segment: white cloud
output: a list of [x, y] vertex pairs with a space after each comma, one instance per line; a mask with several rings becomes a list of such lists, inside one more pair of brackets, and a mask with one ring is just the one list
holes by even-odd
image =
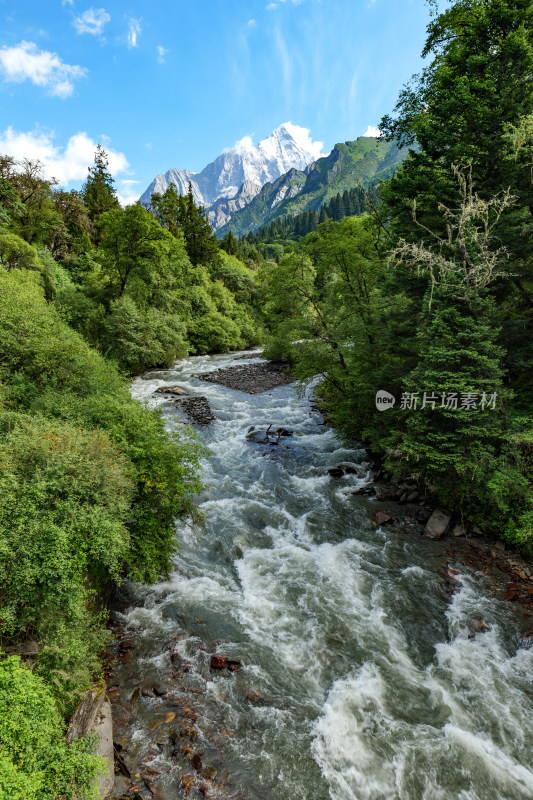
[[134, 193], [130, 192], [124, 192], [118, 191], [116, 192], [119, 203], [123, 207], [132, 205], [138, 201], [140, 196], [139, 192]]
[[136, 180], [126, 179], [119, 180], [120, 185], [117, 191], [117, 196], [122, 207], [135, 203], [139, 199], [140, 193], [135, 187], [140, 182]]
[[367, 137], [373, 137], [378, 138], [381, 134], [381, 133], [380, 129], [376, 126], [369, 125], [366, 131], [362, 135], [362, 136]]
[[313, 140], [310, 134], [310, 129], [295, 125], [289, 121], [283, 124], [283, 125], [299, 145], [313, 155], [315, 159], [327, 154], [322, 152], [323, 145], [323, 141], [313, 141]]
[[105, 24], [109, 22], [111, 18], [110, 14], [103, 8], [96, 9], [91, 7], [81, 15], [75, 18], [73, 22], [78, 34], [82, 34], [86, 33], [99, 36], [102, 32]]
[[241, 153], [253, 151], [255, 148], [253, 142], [252, 137], [247, 135], [235, 143], [234, 149]]
[[[54, 142], [53, 133], [36, 130], [31, 132], [18, 132], [9, 126], [0, 136], [0, 151], [19, 160], [26, 158], [33, 160], [38, 160], [43, 164], [45, 173], [49, 177], [56, 177], [62, 186], [66, 186], [72, 181], [83, 181], [87, 176], [87, 169], [93, 162], [97, 143], [83, 131], [70, 137], [65, 147], [58, 146]], [[113, 176], [123, 173], [127, 173], [129, 165], [124, 154], [106, 147], [106, 151], [109, 161], [109, 170]]]
[[257, 26], [257, 20], [253, 19], [249, 19], [247, 23], [247, 27], [252, 28], [258, 27]]
[[73, 80], [87, 76], [87, 70], [81, 67], [64, 63], [58, 54], [47, 51], [38, 51], [36, 43], [21, 41], [20, 44], [10, 47], [5, 46], [0, 49], [0, 71], [6, 82], [20, 83], [29, 80], [36, 85], [47, 88], [50, 94], [64, 98], [70, 96], [74, 89]]
[[156, 48], [157, 54], [157, 60], [160, 64], [165, 63], [165, 55], [169, 52], [168, 49], [167, 49], [160, 45], [159, 44]]
[[150, 150], [152, 150], [152, 144], [151, 142], [147, 142], [146, 144], [145, 142], [145, 147]]
[[127, 44], [130, 49], [134, 48], [138, 46], [138, 38], [142, 31], [141, 25], [139, 19], [131, 18], [129, 21], [129, 25], [127, 37]]
[[68, 6], [73, 6], [74, 4], [74, 0], [62, 0], [62, 5], [65, 6], [70, 5]]
[[[326, 154], [322, 152], [323, 142], [313, 140], [310, 134], [310, 129], [295, 125], [290, 121], [282, 124], [279, 128], [285, 128], [293, 138], [297, 144], [311, 154], [315, 160]], [[234, 149], [241, 153], [254, 152], [256, 149], [251, 135], [246, 135], [235, 143]], [[259, 143], [258, 147], [265, 146], [266, 139]]]

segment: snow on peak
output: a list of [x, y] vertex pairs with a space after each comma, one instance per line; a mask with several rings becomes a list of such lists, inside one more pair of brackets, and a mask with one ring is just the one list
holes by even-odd
[[190, 180], [195, 198], [208, 209], [220, 198], [232, 199], [236, 196], [244, 182], [256, 187], [257, 192], [266, 182], [272, 182], [291, 169], [303, 170], [322, 155], [322, 142], [313, 141], [309, 129], [298, 126], [289, 121], [282, 124], [256, 146], [249, 135], [243, 137], [231, 148], [227, 149], [199, 173], [194, 174], [184, 170], [171, 169], [163, 175], [157, 176], [142, 196], [140, 202], [149, 203], [152, 191], [163, 191], [173, 182], [180, 193], [184, 195]]
[[283, 123], [266, 138], [259, 143], [259, 148], [267, 152], [274, 142], [292, 140], [300, 148], [311, 156], [310, 161], [314, 161], [327, 154], [322, 152], [323, 142], [319, 141], [313, 141], [310, 133], [310, 129], [296, 125], [289, 121]]

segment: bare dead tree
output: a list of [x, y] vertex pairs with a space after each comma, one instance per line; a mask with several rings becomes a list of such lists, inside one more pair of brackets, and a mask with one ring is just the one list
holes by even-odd
[[420, 221], [417, 216], [416, 199], [413, 204], [413, 219], [416, 225], [430, 236], [437, 247], [432, 247], [426, 242], [409, 242], [402, 238], [389, 255], [390, 262], [402, 263], [420, 273], [428, 272], [433, 285], [450, 285], [456, 289], [458, 298], [470, 303], [472, 297], [500, 277], [510, 274], [503, 268], [509, 257], [506, 247], [495, 247], [496, 239], [495, 229], [504, 211], [514, 204], [515, 200], [508, 189], [487, 200], [480, 198], [473, 190], [471, 169], [464, 170], [454, 165], [453, 170], [459, 183], [461, 198], [459, 207], [456, 211], [441, 203], [437, 206], [445, 221], [446, 235], [438, 234]]

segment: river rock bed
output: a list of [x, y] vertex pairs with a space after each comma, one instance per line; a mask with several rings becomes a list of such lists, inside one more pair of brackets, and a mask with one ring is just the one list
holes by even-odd
[[286, 371], [286, 365], [280, 363], [268, 361], [263, 363], [242, 365], [219, 369], [213, 372], [203, 373], [197, 376], [200, 380], [218, 384], [251, 394], [259, 394], [289, 384], [293, 381]]
[[[228, 681], [239, 681], [236, 674], [242, 668], [240, 658], [229, 658], [223, 650], [224, 642], [198, 639], [189, 659], [182, 651], [191, 632], [177, 634], [166, 641], [156, 641], [148, 649], [137, 631], [127, 627], [123, 621], [122, 612], [131, 609], [138, 600], [132, 586], [121, 588], [121, 600], [116, 600], [110, 624], [116, 641], [108, 650], [106, 676], [114, 723], [115, 783], [112, 797], [122, 800], [164, 800], [177, 797], [211, 797], [220, 800], [247, 800], [236, 792], [225, 765], [231, 758], [232, 741], [238, 732], [225, 719], [224, 702], [207, 691], [208, 682], [216, 675]], [[248, 676], [238, 683], [243, 707], [251, 709], [265, 704], [265, 697], [256, 691]], [[136, 736], [135, 725], [141, 718], [147, 726], [148, 736]], [[164, 603], [165, 595], [155, 597], [155, 603]]]
[[203, 426], [208, 424], [216, 418], [211, 409], [208, 401], [205, 396], [188, 396], [181, 398], [181, 397], [174, 401], [175, 405], [184, 411], [194, 424]]

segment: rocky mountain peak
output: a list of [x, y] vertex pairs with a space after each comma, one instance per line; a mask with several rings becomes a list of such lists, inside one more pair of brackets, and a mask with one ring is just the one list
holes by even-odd
[[245, 137], [232, 148], [227, 149], [199, 173], [173, 168], [155, 178], [140, 198], [143, 205], [149, 205], [152, 192], [164, 192], [172, 182], [180, 194], [186, 194], [190, 182], [196, 203], [204, 205], [215, 229], [226, 223], [233, 210], [233, 204], [225, 205], [225, 212], [222, 216], [217, 213], [208, 213], [215, 205], [220, 208], [221, 201], [241, 200], [234, 206], [239, 207], [254, 196], [265, 183], [273, 181], [291, 169], [303, 170], [319, 156], [322, 144], [311, 140], [308, 130], [288, 122], [282, 124], [256, 146], [250, 137]]

